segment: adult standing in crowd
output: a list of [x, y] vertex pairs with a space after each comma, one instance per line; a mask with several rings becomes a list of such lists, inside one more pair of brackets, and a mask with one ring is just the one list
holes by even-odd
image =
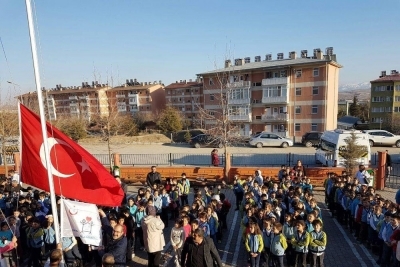
[[218, 167], [220, 163], [219, 157], [218, 155], [218, 151], [217, 149], [213, 149], [211, 153], [211, 161], [213, 166]]
[[389, 177], [390, 176], [392, 167], [391, 168], [392, 162], [391, 157], [388, 150], [386, 150], [386, 170], [385, 181], [385, 185], [386, 187], [386, 182]]
[[197, 228], [197, 229], [193, 231], [192, 237], [187, 238], [185, 243], [183, 249], [181, 257], [181, 267], [222, 267], [222, 263], [220, 257], [212, 239], [204, 236], [204, 232], [201, 228]]
[[361, 164], [360, 166], [359, 164], [359, 171], [356, 173], [356, 177], [361, 185], [365, 184], [367, 185], [369, 184], [369, 180], [371, 176], [367, 171], [365, 168], [365, 166]]
[[106, 245], [105, 252], [113, 255], [115, 260], [115, 265], [113, 266], [120, 267], [125, 267], [126, 265], [126, 259], [127, 241], [126, 237], [124, 235], [124, 229], [122, 225], [118, 224], [114, 227], [112, 234], [112, 240]]
[[151, 168], [151, 172], [148, 173], [146, 178], [146, 182], [149, 187], [153, 188], [154, 184], [158, 184], [157, 185], [161, 184], [161, 175], [160, 173], [156, 171], [156, 166], [152, 166]]
[[127, 199], [128, 187], [126, 183], [122, 182], [122, 181], [119, 176], [116, 176], [115, 178], [118, 183], [120, 184], [121, 188], [122, 189], [124, 193], [124, 197], [123, 197], [121, 205], [122, 205], [122, 206], [127, 204]]
[[148, 256], [148, 267], [159, 267], [161, 260], [161, 253], [165, 244], [164, 236], [163, 234], [163, 230], [165, 226], [162, 220], [157, 216], [154, 211], [147, 216], [143, 220], [141, 224], [142, 225], [144, 241], [145, 248], [147, 252]]

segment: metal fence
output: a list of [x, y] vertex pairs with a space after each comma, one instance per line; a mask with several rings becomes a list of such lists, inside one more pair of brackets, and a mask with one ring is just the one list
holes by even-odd
[[[172, 153], [166, 153], [164, 154], [120, 154], [121, 164], [126, 166], [129, 165], [134, 166], [141, 165], [172, 166], [176, 165], [179, 166], [211, 166], [211, 155], [209, 154]], [[232, 166], [247, 166], [251, 167], [264, 166], [279, 166], [284, 165], [291, 166], [296, 164], [297, 160], [301, 161], [303, 165], [309, 167], [318, 166], [315, 157], [315, 153], [308, 153], [310, 154], [300, 153], [258, 154], [250, 153], [236, 153], [231, 155], [231, 162]], [[108, 154], [93, 154], [103, 165], [110, 165], [110, 160]], [[371, 167], [377, 166], [378, 162], [378, 154], [374, 152], [371, 156]], [[400, 165], [400, 154], [394, 154], [392, 157], [392, 162], [398, 162]], [[220, 165], [223, 166], [225, 162], [224, 154], [220, 154]], [[400, 166], [399, 168], [399, 176], [400, 174]]]
[[[174, 153], [168, 153], [166, 154], [120, 154], [121, 165], [155, 165], [159, 166], [166, 165], [166, 166], [181, 165], [207, 166], [211, 165], [211, 154], [196, 154]], [[221, 165], [225, 164], [225, 159], [224, 155], [220, 155], [220, 163]]]
[[[395, 188], [399, 188], [400, 186], [400, 163], [393, 163], [392, 161], [391, 167], [387, 169], [386, 177], [385, 182], [385, 186], [388, 187]], [[393, 159], [392, 160], [393, 162]]]
[[[6, 155], [5, 159], [7, 163], [7, 164], [11, 165], [15, 164], [13, 155]], [[2, 154], [0, 154], [0, 165], [3, 164], [4, 164], [4, 158]]]
[[93, 154], [93, 155], [101, 164], [106, 165], [110, 165], [110, 158], [108, 154]]

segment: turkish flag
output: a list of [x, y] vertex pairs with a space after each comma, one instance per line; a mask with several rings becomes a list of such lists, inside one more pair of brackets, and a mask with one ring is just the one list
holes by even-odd
[[[88, 152], [71, 139], [49, 123], [46, 123], [50, 156], [52, 167], [52, 174], [54, 181], [54, 188], [57, 195], [103, 206], [120, 206], [124, 193], [120, 185], [101, 163]], [[21, 153], [21, 178], [24, 183], [31, 185], [46, 191], [50, 191], [49, 187], [43, 140], [39, 116], [20, 103], [20, 117], [22, 146]]]

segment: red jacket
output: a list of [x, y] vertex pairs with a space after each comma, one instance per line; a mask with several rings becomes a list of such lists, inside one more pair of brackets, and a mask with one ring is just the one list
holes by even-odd
[[220, 163], [218, 154], [214, 153], [211, 155], [211, 157], [212, 165], [215, 166], [219, 166]]

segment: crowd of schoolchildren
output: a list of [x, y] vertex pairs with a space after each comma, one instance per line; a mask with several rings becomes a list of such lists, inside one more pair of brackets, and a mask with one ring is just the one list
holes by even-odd
[[277, 267], [289, 266], [304, 267], [308, 264], [315, 267], [324, 265], [324, 254], [327, 243], [327, 235], [322, 229], [323, 224], [320, 209], [317, 205], [317, 201], [313, 197], [313, 187], [310, 183], [310, 179], [306, 175], [305, 170], [300, 161], [293, 168], [282, 166], [278, 175], [279, 181], [272, 181], [271, 177], [263, 177], [260, 170], [255, 171], [255, 176], [249, 176], [245, 181], [236, 176], [233, 187], [236, 198], [236, 210], [242, 213], [241, 226], [245, 247], [248, 253], [249, 266], [253, 267], [264, 266], [268, 267], [272, 266]]
[[[397, 244], [400, 240], [400, 215], [398, 205], [390, 200], [384, 198], [375, 192], [374, 188], [368, 184], [364, 177], [366, 172], [362, 164], [354, 179], [345, 172], [340, 176], [331, 173], [325, 183], [325, 189], [326, 203], [331, 212], [332, 217], [336, 217], [338, 222], [348, 229], [350, 234], [353, 234], [356, 239], [379, 257], [376, 262], [382, 267], [396, 267], [400, 266], [400, 262], [396, 257]], [[400, 256], [398, 250], [397, 255]]]
[[[327, 235], [323, 230], [323, 222], [320, 209], [313, 195], [313, 187], [306, 175], [306, 170], [299, 161], [295, 167], [282, 166], [278, 174], [279, 180], [273, 181], [271, 177], [263, 177], [260, 170], [255, 171], [255, 175], [242, 179], [236, 176], [233, 185], [222, 184], [223, 188], [231, 188], [236, 198], [236, 210], [240, 215], [242, 239], [247, 252], [249, 266], [283, 267], [287, 266], [306, 267], [309, 263], [311, 267], [324, 266], [324, 255], [327, 244]], [[199, 228], [216, 244], [222, 242], [222, 235], [228, 226], [226, 221], [231, 205], [221, 190], [221, 186], [190, 190], [191, 186], [184, 172], [180, 179], [167, 179], [165, 183], [153, 183], [140, 189], [135, 197], [128, 197], [125, 203], [117, 208], [103, 208], [104, 213], [112, 227], [122, 224], [127, 241], [126, 261], [132, 260], [137, 250], [145, 250], [141, 221], [149, 214], [158, 215], [167, 228], [170, 220], [175, 221], [171, 231], [170, 240], [175, 256], [175, 266], [180, 266], [182, 250], [187, 239], [195, 229]], [[379, 255], [378, 263], [383, 267], [397, 266], [396, 253], [397, 243], [400, 239], [400, 218], [397, 205], [375, 193], [374, 189], [343, 173], [340, 177], [330, 173], [325, 183], [326, 203], [334, 216], [360, 241]], [[56, 247], [50, 200], [47, 194], [30, 188], [22, 188], [18, 180], [13, 180], [12, 175], [7, 179], [0, 180], [0, 227], [0, 248], [5, 246], [15, 235], [18, 239], [18, 248], [6, 255], [10, 266], [40, 266], [43, 258]], [[80, 266], [93, 260], [97, 266], [101, 265], [98, 248], [83, 245], [79, 239], [67, 238], [62, 240], [62, 249], [71, 266]], [[193, 200], [189, 205], [189, 194], [194, 191]], [[104, 242], [107, 243], [107, 236], [104, 232]]]

